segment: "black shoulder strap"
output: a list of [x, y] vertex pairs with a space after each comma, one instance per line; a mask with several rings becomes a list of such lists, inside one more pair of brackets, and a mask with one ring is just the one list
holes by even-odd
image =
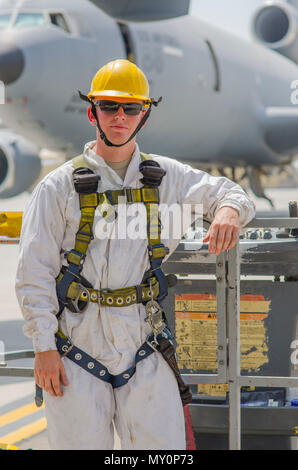
[[80, 194], [89, 194], [97, 192], [98, 182], [100, 180], [100, 176], [94, 174], [94, 173], [88, 166], [83, 154], [82, 154], [72, 159], [73, 164], [74, 168], [73, 175], [73, 179], [76, 192]]
[[166, 171], [162, 169], [157, 161], [154, 160], [147, 154], [140, 152], [142, 161], [139, 166], [139, 171], [142, 173], [143, 177], [141, 180], [142, 184], [147, 187], [157, 187], [161, 184], [163, 177], [166, 173]]

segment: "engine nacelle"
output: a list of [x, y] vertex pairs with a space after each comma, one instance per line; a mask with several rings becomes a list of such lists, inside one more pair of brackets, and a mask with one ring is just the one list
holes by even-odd
[[126, 0], [125, 2], [122, 0], [91, 0], [91, 2], [111, 16], [120, 20], [131, 21], [153, 21], [173, 18], [185, 15], [189, 13], [190, 0]]
[[252, 21], [252, 31], [253, 37], [267, 47], [280, 53], [297, 63], [298, 63], [298, 10], [295, 8], [287, 4], [279, 2], [272, 2], [270, 1], [258, 9], [254, 15]]
[[0, 197], [1, 199], [15, 196], [27, 190], [37, 179], [41, 170], [41, 162], [37, 147], [21, 136], [16, 134], [12, 131], [6, 129], [0, 130]]

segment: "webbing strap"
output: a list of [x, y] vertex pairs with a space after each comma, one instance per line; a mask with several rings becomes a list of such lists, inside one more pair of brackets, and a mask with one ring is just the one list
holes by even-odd
[[58, 281], [56, 287], [57, 291], [57, 295], [59, 302], [59, 311], [56, 316], [59, 318], [64, 308], [68, 301], [67, 296], [68, 289], [70, 284], [74, 281], [78, 279], [79, 275], [79, 266], [76, 265], [70, 262], [67, 270], [59, 282]]
[[79, 194], [80, 200], [81, 213], [81, 217], [78, 230], [76, 234], [74, 250], [84, 255], [86, 252], [90, 242], [94, 238], [93, 233], [93, 226], [95, 211], [98, 205], [99, 201], [96, 194]]
[[[147, 214], [147, 232], [149, 256], [152, 274], [157, 278], [159, 285], [159, 293], [157, 300], [160, 304], [168, 294], [168, 285], [166, 277], [161, 268], [163, 260], [169, 251], [161, 242], [161, 224], [159, 216], [159, 198], [156, 201], [144, 202]], [[156, 190], [158, 196], [158, 188], [149, 188]]]
[[[78, 282], [74, 281], [69, 286], [66, 295], [68, 299], [86, 301], [86, 291], [89, 292], [90, 301], [104, 306], [117, 307], [129, 306], [133, 304], [149, 301], [151, 297], [151, 290], [148, 283], [141, 284], [138, 286], [133, 286], [117, 289], [109, 290], [111, 289], [103, 289], [99, 290], [87, 287]], [[158, 297], [159, 291], [159, 285], [156, 278], [153, 276], [151, 286], [154, 300]], [[60, 273], [57, 279], [57, 283], [63, 278], [64, 274]]]
[[83, 153], [72, 159], [72, 163], [75, 170], [79, 168], [88, 168], [88, 166]]
[[[136, 365], [142, 360], [152, 354], [155, 350], [150, 344], [154, 339], [153, 335], [150, 336], [147, 341], [140, 346], [136, 353], [133, 365], [120, 374], [112, 375], [104, 365], [79, 348], [72, 344], [65, 336], [61, 336], [61, 332], [56, 333], [56, 343], [58, 351], [62, 356], [66, 356], [71, 360], [91, 374], [100, 379], [111, 384], [114, 389], [125, 385], [134, 374], [136, 370]], [[167, 330], [164, 331], [168, 338], [171, 338], [170, 332]], [[163, 337], [163, 335], [159, 335], [159, 339]]]
[[99, 203], [107, 203], [113, 205], [117, 205], [119, 202], [119, 198], [125, 198], [127, 203], [139, 203], [143, 202], [148, 203], [158, 203], [159, 198], [158, 195], [158, 188], [123, 188], [125, 189], [113, 190], [108, 190], [103, 193], [98, 193]]
[[[93, 193], [87, 194], [80, 193], [79, 195], [81, 215], [79, 226], [75, 239], [75, 244], [74, 249], [70, 251], [67, 258], [68, 262], [79, 266], [83, 263], [90, 241], [94, 238], [93, 233], [93, 226], [95, 211], [100, 202], [97, 192]], [[83, 154], [82, 154], [72, 159], [74, 170], [78, 170], [80, 168], [88, 168], [88, 165]]]

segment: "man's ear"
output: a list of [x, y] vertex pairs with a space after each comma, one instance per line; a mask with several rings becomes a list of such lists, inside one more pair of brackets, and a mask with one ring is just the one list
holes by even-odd
[[96, 126], [96, 120], [92, 112], [92, 108], [90, 105], [87, 110], [87, 114], [89, 121], [92, 124], [90, 125]]

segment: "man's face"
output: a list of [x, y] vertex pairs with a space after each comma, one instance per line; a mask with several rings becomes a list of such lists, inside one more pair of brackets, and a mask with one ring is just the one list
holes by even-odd
[[[146, 111], [147, 110], [143, 110], [137, 115], [129, 115], [125, 113], [122, 107], [119, 107], [118, 111], [114, 114], [110, 114], [107, 112], [101, 110], [99, 106], [96, 106], [97, 115], [100, 125], [108, 140], [115, 144], [122, 144], [126, 142], [134, 131], [138, 125]], [[111, 101], [119, 103], [138, 103], [142, 104], [142, 101], [128, 98], [123, 98], [104, 97], [96, 99], [98, 101], [102, 100], [107, 101]], [[96, 126], [96, 121], [91, 111], [91, 107], [88, 108], [88, 116], [91, 124]]]

